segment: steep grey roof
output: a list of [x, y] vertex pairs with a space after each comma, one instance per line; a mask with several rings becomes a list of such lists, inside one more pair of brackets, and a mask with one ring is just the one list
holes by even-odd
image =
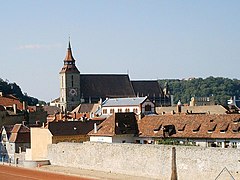
[[142, 96], [146, 96], [155, 97], [153, 96], [159, 97], [163, 96], [163, 91], [159, 84], [157, 80], [146, 80], [144, 81], [131, 81], [132, 85], [136, 95]]
[[81, 74], [80, 78], [81, 92], [84, 98], [90, 98], [88, 97], [95, 98], [100, 97], [104, 98], [109, 97], [135, 97], [135, 94], [133, 89], [128, 75], [114, 74]]
[[72, 112], [72, 113], [76, 112], [77, 113], [84, 113], [91, 112], [93, 110], [94, 104], [81, 104], [75, 108]]
[[113, 98], [107, 99], [103, 102], [102, 106], [105, 107], [120, 106], [135, 106], [140, 104], [144, 102], [147, 98], [147, 96], [143, 97], [139, 97], [127, 98]]
[[100, 124], [101, 121], [95, 120], [90, 120], [85, 122], [79, 121], [65, 121], [53, 122], [49, 122], [48, 128], [52, 134], [53, 136], [74, 135], [86, 135], [93, 129], [94, 125], [94, 123], [99, 124]]

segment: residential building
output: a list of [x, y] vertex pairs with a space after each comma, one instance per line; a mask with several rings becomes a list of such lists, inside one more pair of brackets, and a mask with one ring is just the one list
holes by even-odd
[[94, 129], [88, 134], [90, 137], [90, 141], [98, 142], [119, 143], [133, 143], [135, 140], [135, 138], [138, 134], [138, 129], [137, 120], [135, 114], [136, 113], [130, 112], [126, 113], [116, 113], [111, 116], [104, 121], [99, 125], [97, 126], [95, 125]]
[[1, 92], [0, 95], [0, 126], [5, 125], [13, 125], [17, 123], [22, 123], [22, 121], [24, 121], [28, 124], [35, 124], [36, 121], [42, 122], [46, 122], [47, 114], [42, 108], [41, 106], [26, 106], [28, 105], [24, 102], [21, 102], [20, 100], [15, 97], [11, 95], [3, 95]]
[[[221, 105], [205, 105], [203, 106], [181, 106], [181, 113], [190, 114], [226, 114], [228, 113], [228, 109], [225, 107]], [[173, 114], [177, 113], [177, 109], [176, 106], [173, 106], [169, 107], [156, 107], [156, 113], [159, 114]]]
[[50, 144], [55, 144], [61, 142], [67, 142], [80, 143], [91, 140], [88, 134], [94, 127], [94, 124], [98, 125], [103, 121], [101, 120], [97, 120], [75, 121], [64, 121], [60, 120], [62, 121], [49, 122], [47, 126], [45, 127], [37, 127], [31, 128], [31, 149], [28, 149], [26, 155], [26, 160], [45, 160], [47, 157], [47, 146]]
[[190, 102], [190, 106], [206, 106], [215, 105], [215, 103], [214, 96], [211, 96], [207, 97], [192, 97]]
[[12, 129], [13, 129], [14, 125], [5, 125], [1, 127], [0, 134], [1, 139], [0, 146], [0, 160], [3, 162], [7, 162], [9, 158], [9, 154], [10, 146], [9, 141]]
[[101, 114], [105, 116], [109, 116], [115, 113], [128, 112], [133, 112], [138, 115], [142, 115], [153, 114], [155, 113], [155, 104], [149, 100], [147, 96], [143, 97], [139, 97], [127, 98], [111, 98], [107, 99], [102, 103], [101, 110]]
[[0, 156], [1, 154], [1, 160], [7, 162], [14, 163], [18, 163], [16, 164], [22, 163], [23, 159], [22, 153], [26, 152], [26, 148], [30, 148], [30, 129], [26, 126], [23, 124], [16, 124], [14, 125], [6, 125], [2, 126], [1, 131], [1, 144], [0, 142], [1, 151]]
[[181, 144], [188, 144], [207, 147], [240, 148], [240, 114], [223, 114], [219, 115], [213, 114], [177, 114], [173, 115], [166, 115], [146, 116], [138, 121], [139, 133], [139, 137], [135, 140], [140, 143], [148, 143], [157, 144], [164, 140], [177, 142]]

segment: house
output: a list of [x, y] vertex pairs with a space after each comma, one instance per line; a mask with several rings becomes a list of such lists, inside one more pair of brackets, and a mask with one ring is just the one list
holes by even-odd
[[119, 143], [131, 143], [135, 142], [135, 138], [138, 134], [138, 129], [137, 120], [134, 112], [128, 112], [126, 113], [115, 113], [105, 120], [99, 125], [97, 127], [95, 124], [95, 128], [89, 133], [88, 134], [90, 137], [90, 141], [98, 142]]
[[237, 99], [236, 96], [233, 97], [231, 97], [229, 101], [228, 99], [228, 104], [230, 108], [231, 109], [235, 109], [235, 111], [240, 112], [240, 98], [238, 97]]
[[0, 146], [0, 160], [3, 162], [7, 162], [9, 158], [9, 154], [8, 153], [10, 149], [9, 139], [10, 139], [11, 132], [14, 126], [15, 125], [5, 125], [1, 127], [0, 134], [1, 139]]
[[213, 94], [212, 96], [206, 97], [192, 97], [190, 102], [190, 106], [206, 106], [206, 105], [208, 106], [215, 105], [215, 102]]
[[47, 156], [47, 148], [48, 144], [55, 144], [61, 142], [67, 142], [80, 143], [91, 140], [88, 134], [94, 127], [94, 124], [98, 125], [103, 121], [101, 120], [89, 120], [89, 119], [85, 121], [65, 121], [61, 120], [61, 121], [48, 122], [48, 125], [45, 127], [31, 128], [31, 149], [28, 149], [26, 155], [26, 160], [45, 160]]
[[109, 116], [115, 113], [116, 112], [120, 113], [123, 112], [133, 112], [137, 114], [137, 115], [141, 115], [154, 114], [155, 112], [155, 104], [149, 100], [147, 96], [143, 97], [139, 97], [127, 98], [110, 98], [105, 100], [102, 104], [101, 114], [105, 116]]
[[5, 125], [9, 125], [18, 123], [22, 123], [22, 121], [24, 121], [28, 124], [33, 124], [37, 121], [42, 122], [46, 122], [47, 114], [40, 106], [26, 106], [28, 105], [24, 102], [22, 102], [18, 99], [12, 95], [3, 95], [1, 92], [0, 95], [0, 126]]
[[182, 144], [190, 144], [199, 146], [210, 147], [219, 147], [228, 148], [226, 147], [240, 148], [240, 114], [218, 114], [220, 115], [212, 114], [176, 114], [172, 115], [164, 115], [146, 116], [138, 121], [139, 133], [139, 137], [135, 140], [139, 143], [146, 143], [157, 144], [163, 141], [173, 141]]
[[[205, 105], [203, 106], [181, 106], [181, 113], [194, 114], [226, 114], [228, 113], [228, 109], [227, 108], [221, 105]], [[172, 106], [170, 107], [156, 107], [156, 113], [159, 114], [173, 114], [177, 112], [176, 106]]]
[[16, 163], [18, 164], [20, 159], [23, 160], [21, 154], [22, 152], [26, 152], [26, 148], [30, 148], [30, 129], [26, 126], [23, 124], [17, 124], [13, 125], [6, 125], [2, 126], [1, 133], [1, 156], [2, 160], [7, 161], [11, 163]]

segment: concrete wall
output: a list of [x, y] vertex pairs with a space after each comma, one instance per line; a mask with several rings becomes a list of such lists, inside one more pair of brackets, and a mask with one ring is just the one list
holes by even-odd
[[[56, 165], [104, 171], [140, 176], [157, 178], [160, 179], [165, 179], [169, 180], [171, 176], [171, 164], [172, 146], [156, 145], [124, 144], [97, 143], [87, 142], [82, 144], [74, 143], [63, 143], [53, 144], [48, 146], [48, 157], [51, 164]], [[224, 167], [227, 167], [236, 180], [240, 178], [240, 150], [236, 149], [208, 148], [185, 146], [176, 146], [177, 172], [179, 179], [215, 179]], [[226, 172], [221, 178], [226, 179], [230, 177]]]

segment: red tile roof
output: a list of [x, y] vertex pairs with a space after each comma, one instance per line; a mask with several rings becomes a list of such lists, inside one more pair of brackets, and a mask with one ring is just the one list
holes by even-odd
[[[240, 114], [233, 114], [211, 115], [206, 115], [166, 115], [146, 116], [141, 120], [139, 120], [138, 125], [140, 133], [139, 134], [140, 137], [167, 137], [167, 136], [175, 138], [240, 138]], [[172, 126], [173, 129], [169, 135], [169, 130], [166, 126]]]
[[17, 105], [17, 109], [23, 110], [23, 105], [20, 101], [20, 100], [13, 96], [9, 95], [10, 96], [0, 96], [0, 105], [7, 107], [8, 106], [13, 106], [13, 104], [16, 104]]

